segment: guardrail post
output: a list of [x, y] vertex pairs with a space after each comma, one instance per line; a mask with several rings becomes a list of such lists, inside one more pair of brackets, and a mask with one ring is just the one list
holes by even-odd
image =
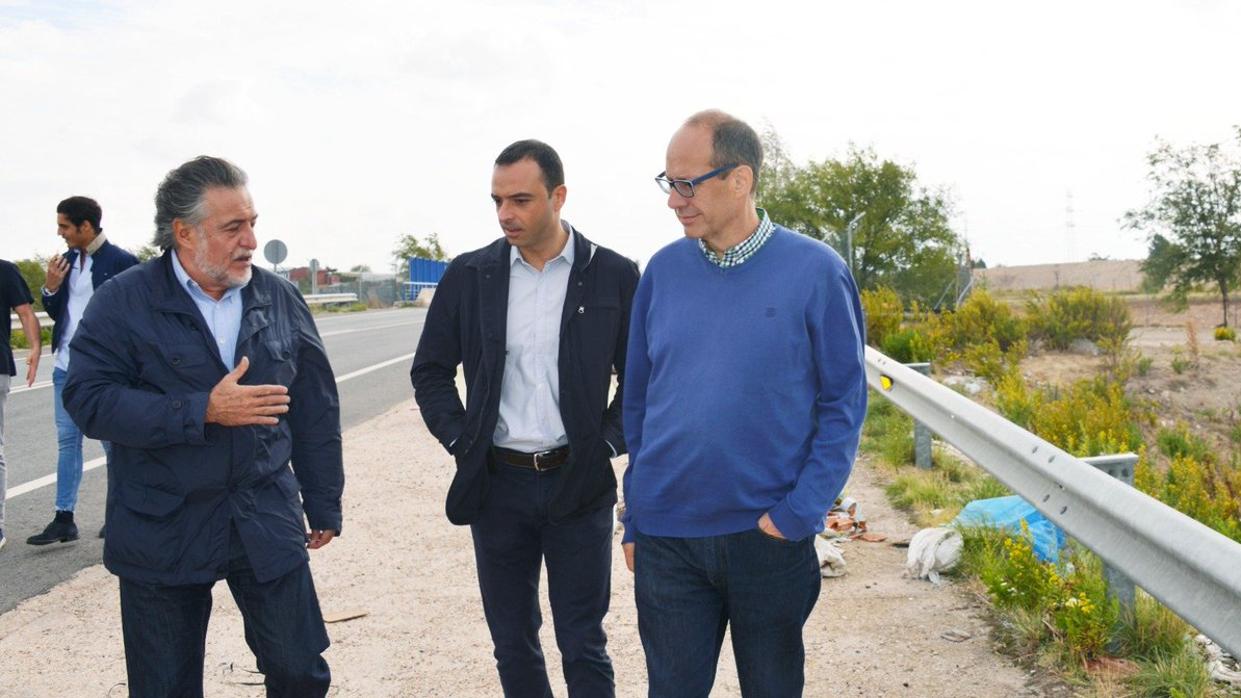
[[[914, 453], [916, 466], [921, 469], [929, 469], [933, 468], [932, 447], [932, 434], [929, 428], [915, 418], [914, 425]], [[925, 376], [929, 376], [931, 372], [931, 363], [926, 362], [907, 363], [906, 366]]]
[[[1134, 482], [1134, 472], [1139, 456], [1132, 453], [1123, 453], [1082, 458], [1081, 460], [1132, 487]], [[1107, 585], [1108, 596], [1118, 602], [1121, 608], [1122, 617], [1132, 614], [1134, 610], [1135, 598], [1135, 583], [1121, 572], [1113, 568], [1105, 562], [1103, 571]]]

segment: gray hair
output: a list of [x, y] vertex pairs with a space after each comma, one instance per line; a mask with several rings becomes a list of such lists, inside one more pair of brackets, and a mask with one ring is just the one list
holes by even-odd
[[707, 128], [712, 132], [713, 151], [710, 163], [713, 168], [734, 164], [747, 165], [753, 173], [751, 192], [756, 191], [763, 159], [763, 150], [761, 140], [755, 131], [745, 122], [721, 110], [713, 109], [696, 113], [686, 120], [685, 125]]
[[156, 229], [153, 244], [163, 250], [176, 248], [173, 221], [180, 219], [192, 226], [198, 226], [207, 216], [204, 194], [213, 187], [233, 189], [245, 187], [248, 181], [246, 173], [226, 159], [200, 155], [169, 172], [159, 186], [155, 195], [156, 214], [154, 220]]

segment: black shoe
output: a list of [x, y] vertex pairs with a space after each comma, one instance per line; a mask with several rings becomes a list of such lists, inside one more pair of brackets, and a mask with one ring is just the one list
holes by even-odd
[[106, 526], [106, 525], [101, 527], [98, 534], [98, 538], [103, 539], [105, 538]]
[[73, 520], [72, 512], [57, 511], [54, 520], [46, 527], [42, 533], [29, 537], [26, 542], [30, 545], [40, 546], [58, 542], [64, 543], [78, 540], [79, 536], [78, 530]]

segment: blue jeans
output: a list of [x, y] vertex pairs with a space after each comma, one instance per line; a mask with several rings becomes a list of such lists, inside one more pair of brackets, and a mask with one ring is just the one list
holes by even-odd
[[66, 371], [56, 367], [53, 372], [54, 419], [57, 430], [58, 444], [57, 482], [55, 507], [59, 511], [74, 511], [83, 472], [83, 434], [64, 408], [62, 394], [67, 375]]
[[[245, 640], [257, 659], [257, 669], [265, 675], [266, 696], [295, 698], [325, 696], [330, 686], [330, 671], [321, 654], [329, 644], [308, 563], [268, 583], [257, 582], [235, 527], [230, 534], [229, 565], [225, 579], [243, 617]], [[120, 578], [121, 615], [130, 697], [135, 698], [181, 697], [202, 698], [205, 641], [212, 604], [212, 584], [177, 586], [148, 585]]]
[[812, 536], [799, 541], [779, 541], [756, 528], [739, 533], [701, 538], [667, 538], [635, 534], [635, 593], [640, 635], [646, 657], [650, 698], [706, 698], [710, 693], [726, 628], [731, 624], [732, 643], [742, 694], [747, 698], [785, 698], [803, 695], [805, 650], [801, 631], [817, 600], [822, 580]]
[[[83, 449], [83, 434], [63, 406], [62, 394], [67, 375], [67, 371], [55, 367], [53, 374], [54, 420], [57, 429], [58, 445], [57, 486], [55, 508], [59, 511], [75, 511], [84, 466]], [[110, 457], [111, 453], [110, 442], [100, 441], [106, 456]]]
[[561, 652], [563, 673], [570, 697], [607, 698], [614, 695], [614, 675], [601, 622], [609, 609], [612, 530], [612, 511], [609, 505], [553, 523], [548, 520], [548, 502], [560, 475], [560, 469], [543, 472], [497, 463], [487, 499], [479, 518], [471, 524], [481, 595], [504, 695], [515, 698], [551, 698], [552, 694], [538, 635], [542, 621], [538, 594], [541, 562], [548, 569], [548, 591], [557, 644]]

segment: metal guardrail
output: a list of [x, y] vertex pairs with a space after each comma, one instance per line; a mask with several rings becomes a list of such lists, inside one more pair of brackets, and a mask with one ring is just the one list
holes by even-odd
[[[337, 294], [323, 294], [305, 295], [304, 299], [308, 305], [338, 303], [349, 303], [358, 301], [357, 293], [339, 293]], [[41, 327], [50, 327], [54, 324], [46, 312], [39, 311], [35, 313]], [[16, 330], [21, 330], [20, 320], [16, 314], [10, 313], [10, 327]]]
[[341, 303], [348, 303], [357, 302], [358, 298], [357, 293], [336, 293], [334, 294], [308, 294], [303, 296], [306, 303], [310, 305], [320, 304]]
[[950, 389], [867, 346], [865, 356], [867, 381], [874, 389], [956, 447], [1116, 569], [1235, 656], [1241, 656], [1241, 545], [1187, 516], [1114, 478]]
[[[41, 327], [50, 327], [55, 323], [48, 317], [47, 313], [39, 311], [35, 313]], [[21, 329], [21, 324], [20, 320], [16, 314], [10, 313], [10, 324], [12, 329], [19, 330]]]

